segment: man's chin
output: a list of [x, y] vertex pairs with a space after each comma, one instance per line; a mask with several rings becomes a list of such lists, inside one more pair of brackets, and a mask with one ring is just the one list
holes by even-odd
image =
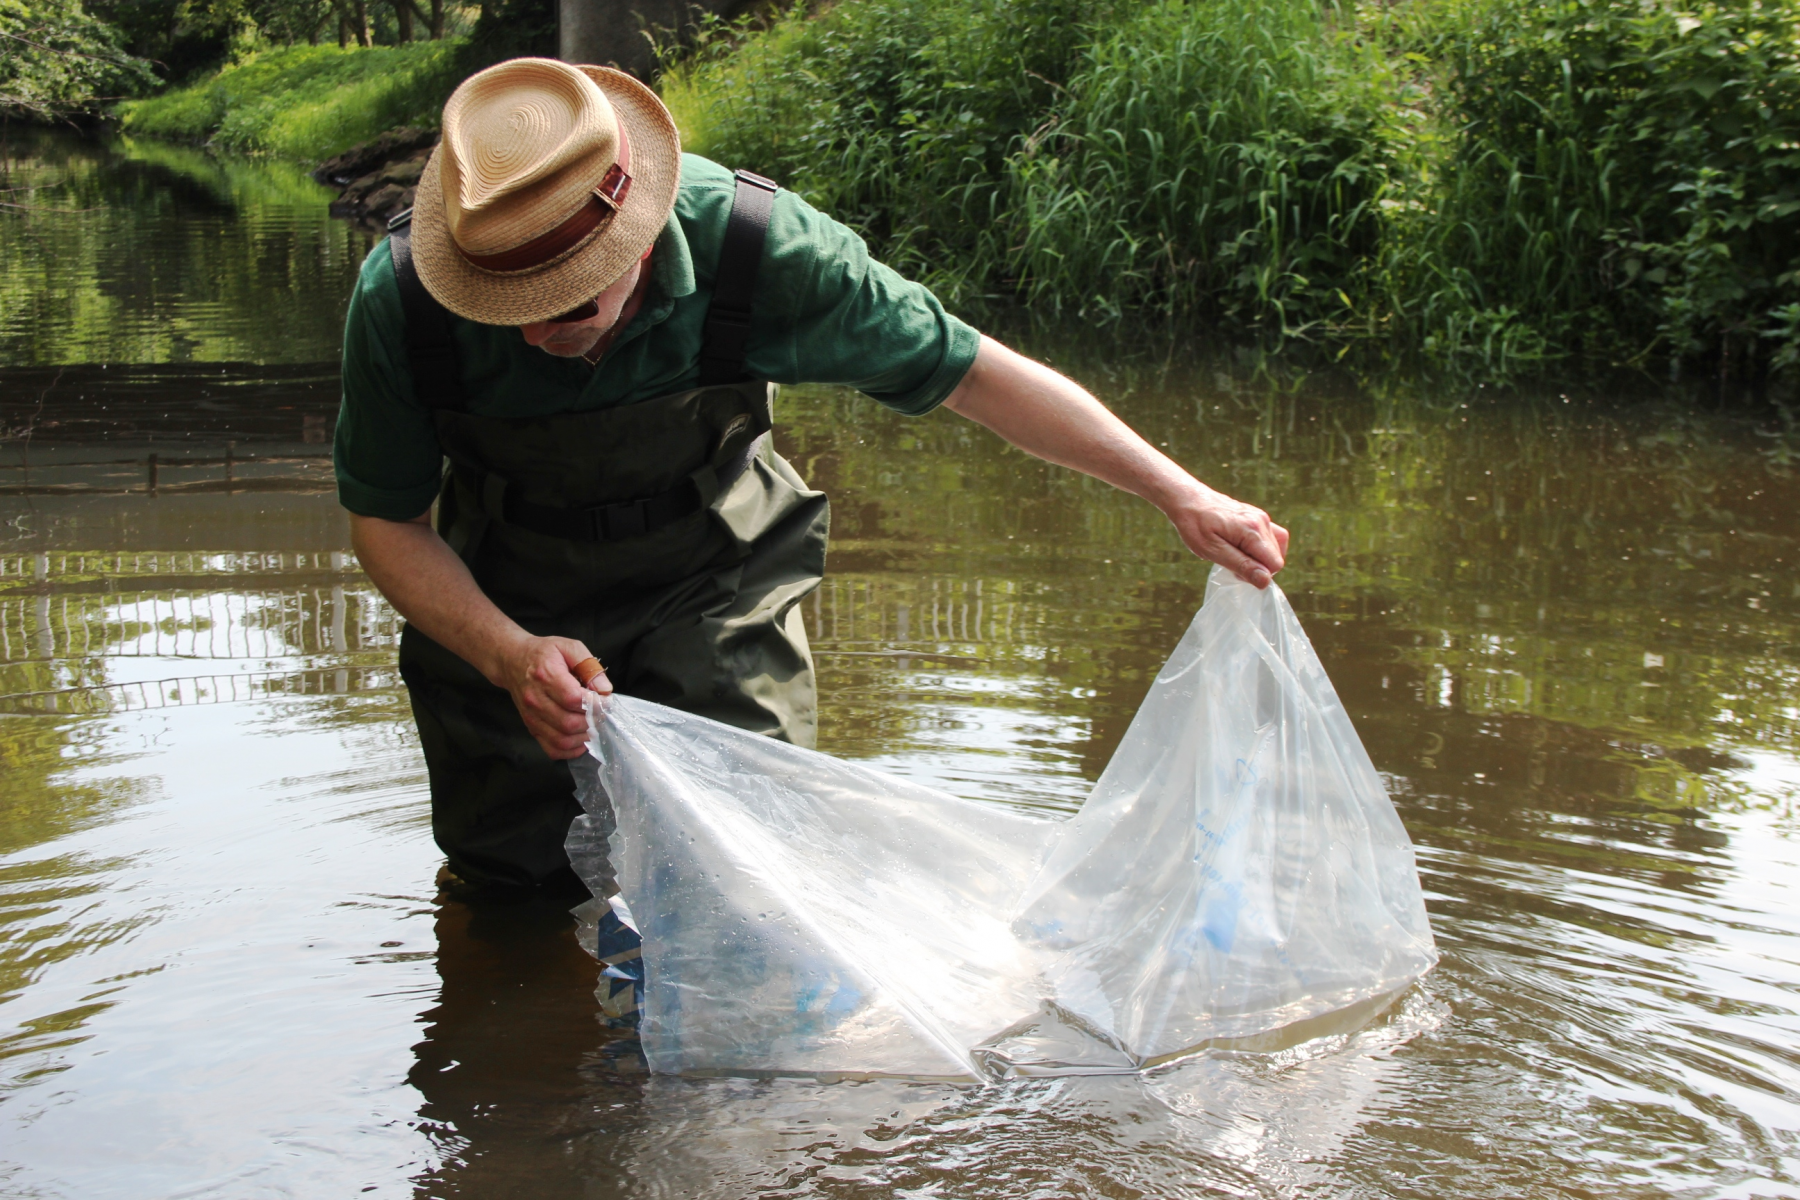
[[561, 357], [578, 357], [587, 353], [597, 339], [585, 339], [566, 341], [548, 340], [541, 344], [539, 348], [550, 355]]

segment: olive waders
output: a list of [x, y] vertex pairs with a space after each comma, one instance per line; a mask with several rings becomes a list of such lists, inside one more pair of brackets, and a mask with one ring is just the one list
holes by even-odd
[[[448, 465], [438, 499], [438, 529], [494, 604], [529, 632], [578, 639], [603, 661], [615, 689], [804, 746], [816, 740], [816, 695], [812, 661], [798, 605], [822, 577], [829, 517], [826, 496], [810, 489], [769, 444], [775, 385], [743, 377], [751, 298], [775, 184], [740, 171], [705, 332], [699, 387], [615, 408], [520, 419], [476, 416], [469, 408], [446, 313], [426, 292], [412, 266], [408, 228], [398, 218], [390, 236], [416, 394], [431, 411]], [[570, 868], [563, 841], [579, 808], [568, 763], [551, 760], [528, 732], [508, 692], [409, 623], [403, 632], [399, 657], [429, 771], [434, 835], [454, 874], [472, 887], [533, 888], [573, 899], [588, 895]]]

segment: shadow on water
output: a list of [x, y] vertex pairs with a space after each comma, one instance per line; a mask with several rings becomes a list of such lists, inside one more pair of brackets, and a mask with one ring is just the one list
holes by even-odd
[[[12, 142], [8, 182], [62, 180], [30, 201], [70, 210], [0, 216], [0, 823], [0, 1190], [24, 1196], [1401, 1196], [1774, 1196], [1800, 1193], [1800, 753], [1800, 496], [1791, 441], [1774, 416], [1592, 397], [1405, 396], [1382, 381], [1283, 378], [1233, 363], [1104, 347], [1064, 363], [1173, 456], [1291, 526], [1297, 553], [1282, 579], [1415, 840], [1443, 965], [1366, 1028], [1275, 1050], [1221, 1049], [1147, 1077], [1026, 1080], [990, 1087], [656, 1079], [595, 1019], [594, 968], [554, 909], [471, 909], [437, 900], [422, 769], [393, 660], [398, 621], [356, 566], [328, 473], [335, 322], [365, 244], [265, 169], [170, 150]], [[831, 571], [802, 609], [819, 660], [824, 749], [999, 803], [1073, 811], [1201, 598], [1204, 575], [1148, 506], [1010, 451], [946, 414], [909, 422], [836, 388], [784, 392], [780, 448], [835, 500]], [[22, 250], [34, 241], [72, 248], [67, 276]]]
[[422, 1196], [580, 1195], [586, 1165], [571, 1150], [587, 1140], [604, 1140], [636, 1123], [646, 1073], [634, 1042], [599, 1026], [591, 1002], [598, 979], [596, 964], [571, 938], [568, 911], [536, 901], [472, 909], [451, 901], [438, 909], [436, 967], [441, 983], [437, 1005], [421, 1014], [424, 1039], [414, 1048], [418, 1059], [406, 1078], [420, 1094], [419, 1128], [434, 1144], [440, 1164], [415, 1182]]

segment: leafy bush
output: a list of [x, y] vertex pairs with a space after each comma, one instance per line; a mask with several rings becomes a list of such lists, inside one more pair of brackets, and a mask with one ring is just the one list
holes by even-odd
[[186, 141], [203, 141], [232, 150], [269, 153], [302, 161], [319, 161], [398, 125], [436, 125], [445, 99], [461, 78], [460, 43], [447, 40], [368, 48], [300, 45], [256, 51], [198, 84], [120, 106], [120, 117], [125, 132]]
[[1434, 48], [1449, 81], [1450, 114], [1461, 134], [1443, 170], [1435, 226], [1422, 233], [1410, 304], [1426, 315], [1420, 330], [1441, 326], [1452, 311], [1508, 326], [1549, 357], [1581, 353], [1619, 361], [1689, 363], [1741, 378], [1777, 358], [1793, 359], [1792, 322], [1778, 315], [1800, 300], [1800, 7], [1794, 0], [1730, 0], [1694, 5], [1628, 0], [1559, 0], [1537, 5], [1486, 3], [1464, 11], [1449, 9]]

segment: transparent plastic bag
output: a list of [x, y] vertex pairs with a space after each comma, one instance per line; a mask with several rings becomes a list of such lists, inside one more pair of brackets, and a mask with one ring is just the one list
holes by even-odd
[[647, 986], [640, 1037], [655, 1072], [966, 1077], [1136, 1070], [1219, 1040], [1249, 1038], [1371, 1003], [1404, 987], [1436, 962], [1409, 839], [1299, 623], [1277, 587], [1258, 590], [1215, 569], [1204, 605], [1157, 679], [1109, 766], [1074, 819], [1048, 820], [945, 793], [630, 697], [597, 700], [590, 756], [575, 765], [584, 814], [570, 833], [571, 859], [596, 892], [611, 893], [606, 833], [622, 890], [642, 934]]

